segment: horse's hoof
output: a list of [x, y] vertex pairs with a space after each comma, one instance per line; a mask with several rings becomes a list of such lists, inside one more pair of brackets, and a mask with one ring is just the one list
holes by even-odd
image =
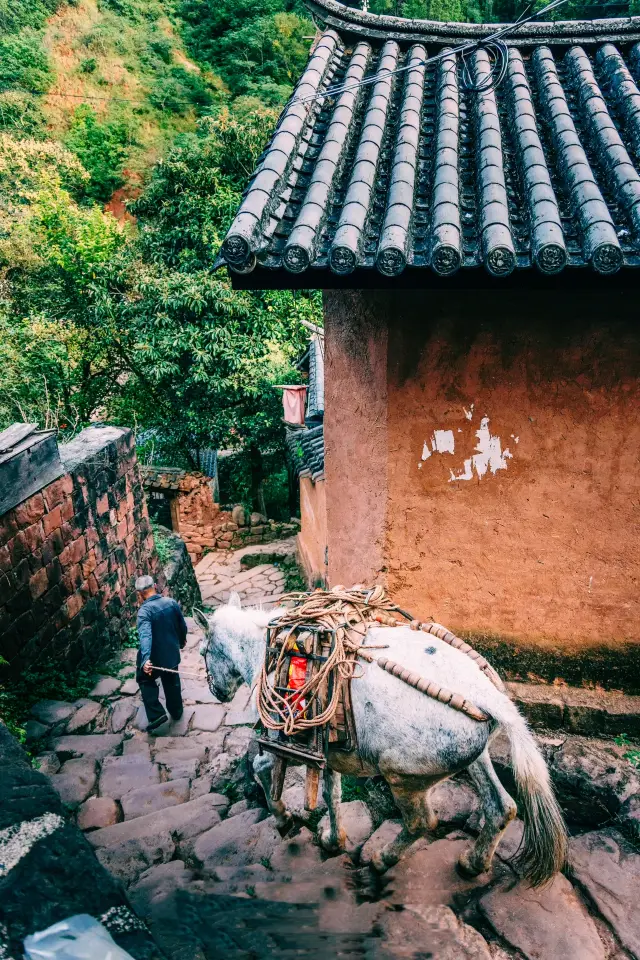
[[276, 822], [276, 828], [282, 838], [285, 838], [291, 831], [295, 825], [293, 815], [288, 814], [284, 817]]
[[333, 835], [331, 829], [324, 829], [319, 835], [318, 839], [320, 845], [325, 852], [331, 854], [336, 855], [344, 852], [346, 845], [346, 836], [343, 832], [336, 840]]
[[457, 872], [465, 879], [474, 879], [486, 871], [481, 867], [479, 868], [473, 865], [468, 854], [462, 853], [457, 862]]

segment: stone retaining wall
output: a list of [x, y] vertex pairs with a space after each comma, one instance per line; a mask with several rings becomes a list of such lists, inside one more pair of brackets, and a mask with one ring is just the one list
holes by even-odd
[[285, 538], [299, 531], [299, 523], [283, 523], [268, 519], [257, 513], [247, 514], [242, 505], [235, 505], [232, 510], [223, 510], [214, 500], [210, 479], [199, 473], [192, 473], [174, 468], [156, 468], [147, 466], [142, 468], [143, 484], [148, 493], [162, 493], [170, 500], [172, 528], [185, 542], [192, 561], [195, 565], [206, 552], [216, 549], [237, 549], [248, 545], [266, 543]]
[[60, 455], [67, 472], [0, 518], [0, 654], [15, 667], [24, 667], [45, 655], [64, 658], [69, 664], [94, 661], [126, 638], [135, 609], [134, 582], [136, 575], [160, 573], [131, 431], [122, 428], [95, 426], [83, 430], [73, 441], [60, 447]]

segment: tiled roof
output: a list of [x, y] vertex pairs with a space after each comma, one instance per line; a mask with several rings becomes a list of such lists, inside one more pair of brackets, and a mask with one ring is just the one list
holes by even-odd
[[[504, 83], [477, 93], [468, 82], [481, 86], [491, 70], [488, 52], [481, 46], [466, 56], [467, 71], [459, 53], [425, 66], [425, 60], [459, 43], [488, 35], [496, 26], [410, 21], [361, 13], [330, 0], [310, 0], [311, 8], [327, 27], [314, 48], [305, 71], [256, 170], [222, 248], [220, 261], [238, 273], [303, 274], [306, 286], [326, 287], [357, 269], [393, 277], [421, 269], [446, 277], [460, 269], [483, 266], [495, 278], [535, 266], [545, 275], [588, 265], [601, 275], [640, 265], [640, 41], [640, 17], [606, 21], [528, 24], [508, 37], [509, 57]], [[374, 83], [345, 89], [332, 97], [321, 95], [331, 84], [352, 83], [379, 73]]]
[[314, 482], [324, 477], [324, 440], [323, 423], [317, 426], [308, 428], [293, 429], [287, 426], [286, 433], [286, 441], [293, 462], [299, 477], [310, 477]]

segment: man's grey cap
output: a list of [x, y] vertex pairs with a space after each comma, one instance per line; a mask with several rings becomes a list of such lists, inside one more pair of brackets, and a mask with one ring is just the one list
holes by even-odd
[[146, 575], [137, 578], [135, 582], [135, 590], [141, 592], [150, 588], [154, 586], [154, 581], [152, 577], [148, 575]]

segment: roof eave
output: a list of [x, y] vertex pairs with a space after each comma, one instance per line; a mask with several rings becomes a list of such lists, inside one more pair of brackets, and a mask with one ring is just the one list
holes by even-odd
[[[393, 40], [405, 44], [418, 43], [449, 45], [480, 40], [507, 26], [507, 24], [490, 24], [456, 23], [409, 19], [360, 11], [332, 0], [304, 0], [316, 20], [325, 27], [337, 30], [344, 36], [378, 42]], [[504, 39], [507, 44], [525, 48], [543, 43], [563, 46], [600, 44], [605, 42], [632, 43], [640, 40], [640, 16], [594, 20], [530, 22], [512, 30]]]

